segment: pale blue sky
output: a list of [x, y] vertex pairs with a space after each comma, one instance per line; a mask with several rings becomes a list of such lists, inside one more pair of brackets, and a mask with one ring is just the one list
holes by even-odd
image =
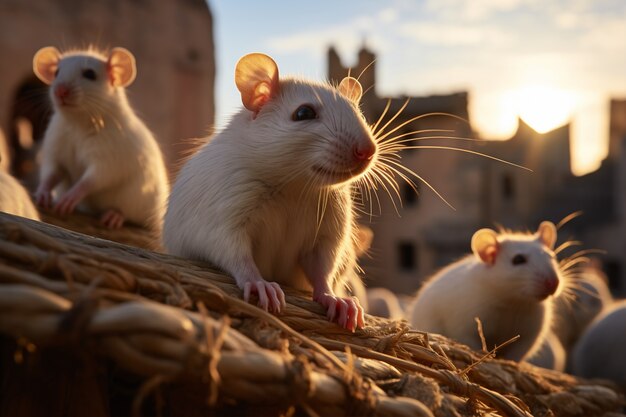
[[276, 60], [282, 74], [293, 74], [318, 79], [326, 78], [326, 51], [329, 45], [336, 46], [345, 64], [352, 65], [363, 40], [377, 53], [377, 94], [382, 96], [430, 94], [466, 90], [470, 93], [470, 118], [475, 129], [485, 138], [507, 138], [516, 128], [515, 116], [519, 113], [538, 128], [555, 127], [573, 116], [575, 123], [573, 130], [575, 170], [579, 173], [594, 169], [606, 152], [607, 128], [606, 112], [610, 96], [626, 98], [626, 0], [434, 0], [412, 1], [404, 0], [380, 1], [371, 0], [313, 1], [309, 2], [208, 0], [214, 15], [217, 64], [216, 102], [218, 127], [222, 126], [241, 103], [233, 81], [234, 67], [240, 56], [253, 51], [266, 53]]

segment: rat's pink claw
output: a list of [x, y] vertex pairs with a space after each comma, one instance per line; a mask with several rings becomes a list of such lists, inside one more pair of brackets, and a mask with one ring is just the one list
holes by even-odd
[[44, 208], [49, 209], [51, 208], [52, 204], [52, 195], [50, 190], [40, 189], [38, 189], [35, 194], [34, 198], [37, 205]]
[[109, 209], [104, 213], [100, 219], [100, 222], [105, 226], [110, 229], [117, 229], [121, 228], [125, 220], [123, 214], [117, 210], [113, 209]]
[[341, 326], [353, 332], [355, 329], [364, 327], [364, 311], [356, 297], [341, 298], [330, 294], [324, 294], [315, 298], [316, 301], [327, 308], [327, 316], [330, 321], [335, 321]]
[[251, 294], [257, 294], [259, 300], [257, 305], [264, 310], [278, 313], [286, 306], [284, 294], [278, 283], [273, 282], [269, 282], [262, 280], [251, 282], [249, 281], [244, 284], [243, 292], [244, 290], [244, 300], [249, 303]]

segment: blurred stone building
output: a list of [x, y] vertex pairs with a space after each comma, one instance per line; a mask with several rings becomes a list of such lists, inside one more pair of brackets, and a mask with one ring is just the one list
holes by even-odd
[[3, 0], [0, 4], [0, 105], [0, 128], [4, 131], [10, 146], [14, 163], [11, 170], [22, 177], [32, 176], [34, 167], [32, 160], [36, 145], [42, 138], [50, 112], [47, 90], [32, 72], [32, 59], [37, 50], [50, 44], [61, 50], [86, 47], [92, 45], [104, 50], [117, 46], [128, 48], [136, 57], [138, 72], [136, 80], [128, 89], [129, 100], [138, 114], [155, 134], [171, 168], [189, 145], [180, 143], [181, 139], [205, 136], [214, 124], [214, 94], [215, 62], [211, 11], [204, 0], [159, 1], [153, 0], [129, 1], [123, 0]]
[[[384, 286], [401, 293], [412, 293], [436, 270], [470, 252], [471, 235], [479, 228], [502, 226], [519, 230], [534, 230], [542, 220], [550, 220], [556, 223], [572, 212], [583, 210], [585, 214], [561, 229], [560, 241], [570, 238], [584, 241], [584, 248], [600, 248], [608, 251], [602, 260], [611, 277], [613, 290], [618, 294], [626, 292], [623, 261], [626, 257], [624, 214], [626, 210], [624, 160], [625, 146], [620, 147], [626, 135], [626, 105], [614, 102], [611, 154], [603, 166], [610, 164], [621, 168], [620, 172], [603, 168], [584, 177], [573, 177], [570, 166], [569, 124], [541, 135], [519, 119], [518, 130], [509, 140], [480, 142], [441, 138], [441, 136], [473, 138], [472, 126], [453, 117], [432, 115], [420, 118], [402, 127], [391, 136], [407, 134], [404, 138], [435, 136], [439, 138], [419, 140], [411, 144], [455, 147], [483, 153], [529, 168], [532, 172], [500, 162], [458, 151], [435, 149], [417, 149], [400, 151], [401, 164], [418, 174], [443, 196], [456, 210], [449, 207], [431, 190], [414, 176], [404, 172], [418, 183], [419, 196], [397, 176], [402, 204], [391, 188], [378, 187], [378, 200], [365, 201], [364, 212], [373, 212], [372, 216], [362, 215], [360, 221], [374, 230], [374, 238], [369, 255], [362, 260], [368, 286]], [[349, 73], [359, 78], [366, 93], [362, 101], [362, 109], [368, 121], [373, 125], [381, 116], [389, 102], [389, 109], [379, 126], [384, 125], [406, 101], [407, 97], [391, 98], [379, 97], [375, 91], [376, 72], [375, 55], [365, 48], [360, 49], [356, 66], [350, 69], [343, 66], [335, 49], [328, 50], [328, 76], [336, 82]], [[443, 112], [468, 120], [468, 95], [464, 91], [454, 94], [411, 98], [401, 115], [387, 127], [386, 132], [416, 116]], [[428, 132], [408, 135], [422, 129], [445, 129], [453, 132]]]

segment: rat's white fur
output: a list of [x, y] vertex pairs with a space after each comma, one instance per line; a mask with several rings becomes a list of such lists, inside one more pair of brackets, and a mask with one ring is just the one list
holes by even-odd
[[574, 348], [572, 354], [572, 374], [587, 378], [603, 378], [610, 379], [621, 385], [626, 390], [626, 300], [622, 300], [611, 305], [589, 325]]
[[[254, 119], [252, 112], [244, 109], [234, 116], [228, 126], [195, 154], [182, 169], [172, 191], [164, 225], [164, 245], [170, 253], [213, 262], [233, 275], [241, 288], [249, 275], [247, 259], [253, 259], [262, 277], [296, 288], [310, 290], [315, 280], [310, 275], [323, 275], [330, 286], [356, 265], [353, 235], [355, 231], [351, 182], [363, 173], [351, 171], [350, 158], [354, 144], [372, 140], [370, 131], [356, 105], [329, 85], [294, 79], [282, 79], [278, 96], [266, 103]], [[301, 104], [309, 104], [316, 109], [318, 116], [316, 120], [292, 121], [291, 115]], [[333, 175], [317, 172], [316, 167], [337, 173]], [[322, 260], [319, 265], [313, 259]]]
[[[77, 51], [62, 56], [59, 65], [59, 71], [51, 86], [50, 93], [55, 110], [46, 132], [41, 151], [41, 182], [56, 173], [63, 177], [59, 189], [66, 190], [82, 178], [90, 178], [92, 190], [83, 200], [82, 207], [99, 214], [109, 209], [119, 210], [128, 221], [159, 230], [164, 215], [169, 186], [162, 154], [158, 144], [146, 126], [134, 113], [128, 102], [124, 88], [112, 86], [107, 75], [106, 60], [102, 55], [91, 51]], [[74, 106], [60, 106], [55, 102], [53, 90], [58, 83], [64, 83], [72, 88]], [[81, 76], [82, 71], [89, 68], [97, 73], [97, 81], [88, 80]]]
[[40, 220], [39, 215], [26, 189], [12, 176], [8, 173], [0, 169], [0, 211], [36, 220]]
[[567, 359], [567, 353], [560, 340], [554, 333], [553, 331], [548, 331], [541, 345], [531, 357], [526, 361], [534, 365], [547, 369], [552, 369], [561, 372], [565, 371]]
[[[540, 346], [550, 326], [552, 314], [552, 297], [543, 298], [543, 277], [560, 275], [553, 251], [542, 243], [539, 236], [505, 233], [497, 236], [500, 249], [493, 265], [487, 264], [477, 256], [470, 255], [450, 265], [439, 272], [422, 287], [409, 311], [409, 320], [414, 328], [447, 336], [478, 350], [482, 347], [474, 317], [481, 319], [488, 350], [520, 334], [520, 340], [498, 351], [498, 355], [513, 360], [519, 360], [530, 357]], [[516, 254], [524, 254], [529, 261], [521, 265], [512, 265], [511, 260]]]

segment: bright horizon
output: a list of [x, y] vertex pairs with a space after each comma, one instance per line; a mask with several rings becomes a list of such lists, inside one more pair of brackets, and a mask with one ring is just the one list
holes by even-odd
[[516, 131], [518, 116], [539, 132], [549, 131], [571, 121], [572, 161], [574, 173], [580, 175], [596, 169], [608, 151], [608, 107], [610, 98], [626, 98], [626, 2], [618, 0], [581, 1], [503, 0], [430, 0], [420, 1], [396, 0], [382, 3], [374, 0], [332, 2], [326, 1], [295, 5], [274, 0], [265, 2], [208, 0], [214, 19], [217, 66], [216, 97], [216, 124], [219, 129], [240, 106], [239, 96], [233, 82], [234, 67], [239, 57], [250, 52], [264, 52], [275, 59], [282, 74], [292, 74], [320, 80], [326, 79], [328, 46], [336, 46], [344, 65], [355, 65], [357, 52], [364, 43], [377, 55], [376, 94], [383, 97], [404, 95], [415, 96], [465, 91], [469, 93], [470, 122], [480, 136], [487, 139], [507, 139]]

